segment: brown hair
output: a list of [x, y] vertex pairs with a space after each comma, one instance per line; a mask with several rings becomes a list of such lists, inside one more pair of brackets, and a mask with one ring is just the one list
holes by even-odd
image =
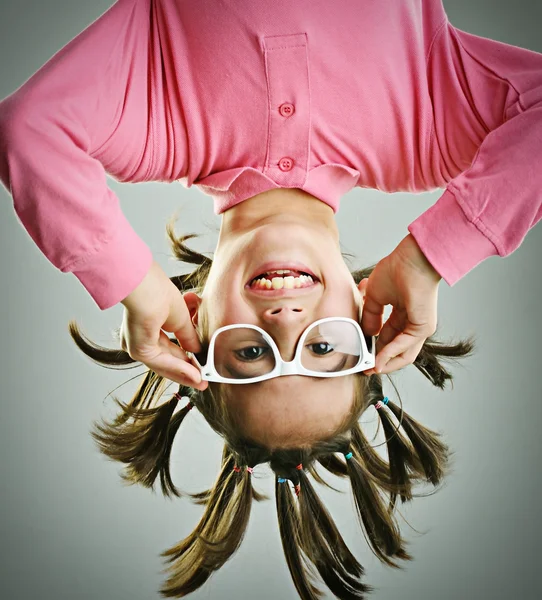
[[[243, 539], [249, 519], [252, 500], [260, 501], [269, 498], [254, 489], [248, 469], [267, 462], [276, 475], [275, 494], [279, 527], [284, 553], [295, 586], [302, 600], [315, 600], [322, 595], [314, 580], [316, 571], [335, 596], [342, 599], [365, 598], [374, 588], [360, 581], [365, 571], [346, 545], [331, 516], [317, 495], [308, 474], [316, 481], [333, 489], [314, 468], [316, 462], [333, 474], [350, 479], [360, 526], [373, 553], [384, 563], [395, 568], [403, 568], [396, 561], [414, 559], [406, 550], [394, 513], [398, 496], [403, 503], [414, 499], [413, 485], [429, 481], [435, 488], [449, 471], [451, 454], [440, 434], [424, 427], [391, 401], [377, 411], [385, 433], [388, 461], [381, 458], [362, 431], [359, 420], [365, 409], [384, 399], [382, 377], [357, 375], [354, 406], [336, 435], [308, 446], [293, 448], [267, 448], [241, 435], [221, 398], [220, 384], [212, 384], [203, 392], [183, 386], [166, 403], [158, 404], [168, 385], [166, 380], [149, 369], [128, 405], [113, 398], [122, 410], [112, 422], [95, 423], [91, 434], [103, 454], [126, 465], [122, 478], [129, 484], [140, 484], [152, 490], [158, 477], [165, 497], [188, 495], [195, 503], [206, 506], [201, 520], [190, 535], [174, 547], [162, 553], [169, 563], [170, 576], [160, 592], [163, 597], [182, 597], [196, 590], [235, 553]], [[220, 471], [212, 489], [196, 494], [184, 494], [172, 482], [169, 465], [173, 439], [193, 404], [197, 407], [211, 427], [225, 440]], [[433, 335], [426, 341], [413, 365], [433, 384], [441, 390], [453, 377], [440, 360], [456, 360], [470, 355], [474, 347], [474, 337], [449, 345], [438, 342]], [[197, 266], [192, 272], [170, 278], [180, 291], [202, 292], [213, 260], [185, 246], [195, 234], [176, 237], [171, 220], [166, 227], [174, 256], [180, 261]], [[69, 322], [69, 332], [80, 350], [96, 362], [107, 367], [130, 368], [140, 365], [127, 352], [99, 346], [83, 335], [74, 321]], [[351, 272], [356, 284], [372, 273], [373, 267]], [[182, 396], [188, 396], [192, 402], [175, 412]], [[277, 482], [279, 477], [291, 481], [295, 486], [297, 501], [289, 484]], [[352, 457], [345, 461], [336, 455], [352, 452]], [[388, 376], [390, 382], [400, 398], [392, 379]]]

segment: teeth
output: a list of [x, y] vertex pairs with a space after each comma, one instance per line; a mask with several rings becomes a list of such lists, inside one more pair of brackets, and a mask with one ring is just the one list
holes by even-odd
[[[311, 276], [302, 275], [298, 277], [289, 276], [283, 277], [273, 277], [271, 280], [263, 278], [254, 281], [250, 286], [257, 289], [295, 289], [308, 286], [314, 283], [314, 282]], [[283, 271], [287, 273], [290, 271]]]
[[294, 277], [292, 276], [288, 276], [284, 278], [284, 288], [287, 289], [294, 289]]

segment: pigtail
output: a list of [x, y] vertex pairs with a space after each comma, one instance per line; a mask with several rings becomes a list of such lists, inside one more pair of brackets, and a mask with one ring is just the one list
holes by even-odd
[[361, 582], [360, 578], [364, 575], [364, 570], [347, 546], [329, 513], [319, 499], [301, 465], [289, 474], [289, 479], [293, 481], [298, 499], [298, 511], [299, 517], [298, 534], [298, 544], [318, 572], [321, 578], [337, 598], [346, 599], [363, 599], [365, 594], [373, 590], [373, 588]]
[[68, 324], [68, 332], [79, 349], [96, 363], [107, 368], [119, 369], [132, 368], [140, 366], [139, 362], [131, 358], [127, 352], [120, 350], [107, 348], [93, 342], [81, 332], [77, 324], [74, 320], [70, 320]]
[[250, 474], [246, 468], [236, 467], [234, 455], [227, 449], [222, 467], [212, 491], [204, 513], [194, 531], [177, 545], [161, 554], [170, 564], [167, 569], [171, 574], [160, 593], [166, 597], [181, 597], [193, 592], [204, 584], [214, 571], [218, 570], [237, 550], [245, 534], [249, 519], [252, 500]]
[[391, 510], [386, 508], [377, 486], [371, 477], [364, 464], [353, 454], [347, 461], [347, 465], [359, 521], [366, 538], [374, 554], [383, 562], [389, 566], [396, 568], [403, 568], [388, 557], [395, 557], [404, 560], [414, 560], [404, 547], [408, 543], [403, 541], [400, 532], [399, 527], [394, 518]]
[[443, 390], [447, 381], [453, 382], [453, 376], [443, 365], [438, 358], [440, 357], [450, 361], [458, 362], [458, 360], [472, 355], [475, 345], [475, 337], [472, 336], [455, 344], [446, 344], [439, 342], [435, 339], [437, 334], [436, 331], [434, 335], [427, 339], [413, 364], [432, 384]]
[[176, 433], [193, 405], [189, 402], [174, 415], [173, 414], [181, 398], [180, 394], [176, 394], [167, 402], [158, 407], [146, 409], [138, 408], [142, 395], [137, 393], [129, 406], [114, 399], [123, 412], [111, 421], [102, 420], [103, 424], [95, 422], [91, 435], [98, 445], [101, 452], [109, 458], [126, 464], [125, 472], [120, 474], [123, 481], [129, 485], [139, 484], [154, 491], [154, 484], [159, 475], [162, 493], [167, 497], [175, 496], [180, 497], [184, 495], [173, 483], [170, 471], [170, 459], [172, 446]]
[[[392, 484], [401, 490], [400, 495], [402, 503], [412, 500], [412, 486], [407, 467], [415, 465], [412, 445], [410, 447], [399, 431], [401, 424], [401, 418], [399, 424], [396, 428], [385, 411], [385, 404], [380, 403], [375, 405], [383, 427], [388, 453], [389, 465], [389, 473]], [[381, 378], [377, 376], [371, 379], [370, 385], [373, 391], [377, 393], [383, 399]], [[395, 506], [397, 494], [395, 491], [391, 491], [390, 498], [390, 511]]]
[[212, 263], [212, 259], [188, 247], [185, 242], [191, 239], [198, 237], [197, 234], [188, 234], [177, 237], [174, 231], [175, 223], [178, 217], [174, 214], [166, 224], [166, 231], [174, 257], [179, 261], [184, 263], [197, 265], [196, 269], [189, 273], [184, 275], [176, 276], [170, 278], [171, 282], [182, 292], [190, 290], [202, 290], [209, 274]]
[[[358, 424], [352, 428], [351, 443], [351, 448], [358, 462], [362, 462], [371, 478], [384, 490], [390, 493], [392, 498], [398, 493], [410, 500], [412, 496], [411, 489], [412, 483], [420, 479], [418, 469], [419, 461], [403, 438], [395, 428], [391, 427], [387, 437], [397, 441], [397, 446], [401, 448], [399, 455], [406, 464], [403, 468], [398, 469], [399, 474], [405, 472], [402, 477], [393, 477], [396, 471], [390, 467], [390, 463], [383, 460], [369, 443]], [[391, 447], [392, 456], [395, 451], [396, 446], [393, 442], [388, 447], [388, 455]], [[390, 459], [395, 468], [395, 457]], [[419, 468], [421, 473], [421, 465]]]
[[[447, 445], [439, 440], [441, 434], [433, 431], [423, 426], [389, 400], [387, 406], [397, 419], [401, 419], [401, 424], [412, 444], [419, 458], [426, 480], [434, 486], [438, 485], [448, 470], [451, 453]], [[379, 412], [381, 418], [387, 418], [384, 412]]]
[[322, 592], [313, 584], [316, 574], [313, 565], [302, 552], [299, 525], [299, 512], [290, 486], [287, 481], [277, 477], [275, 484], [275, 494], [277, 514], [281, 541], [288, 568], [297, 592], [302, 600], [317, 600], [322, 597]]
[[[169, 401], [157, 406], [167, 386], [167, 380], [152, 371], [148, 370], [129, 404], [125, 404], [113, 397], [114, 402], [120, 407], [121, 413], [110, 421], [94, 422], [91, 434], [101, 453], [111, 459], [128, 465], [120, 476], [127, 485], [140, 484], [154, 491], [154, 483], [159, 475], [162, 492], [167, 497], [184, 495], [173, 483], [170, 472], [170, 458], [173, 441], [180, 426], [193, 405], [189, 403], [173, 415], [181, 397], [189, 393], [191, 388], [180, 386], [178, 393], [172, 396]], [[120, 366], [136, 362], [125, 352], [105, 348], [94, 343], [81, 333], [76, 323], [72, 321], [69, 324], [69, 331], [77, 346], [88, 356], [96, 362], [104, 366]]]
[[[191, 498], [194, 504], [202, 506], [206, 506], [210, 499], [212, 492], [212, 488], [207, 490], [199, 493], [192, 494], [188, 494]], [[264, 494], [260, 493], [252, 485], [252, 499], [255, 501], [260, 502], [264, 500], [269, 500], [269, 496]], [[229, 453], [226, 443], [223, 448], [223, 452], [222, 461], [224, 462]]]

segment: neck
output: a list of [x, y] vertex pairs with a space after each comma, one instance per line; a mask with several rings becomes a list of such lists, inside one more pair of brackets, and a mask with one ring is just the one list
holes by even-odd
[[282, 188], [270, 190], [257, 195], [242, 202], [223, 213], [222, 218], [219, 243], [231, 235], [249, 231], [265, 224], [285, 222], [300, 221], [306, 224], [308, 228], [324, 229], [335, 238], [338, 244], [339, 234], [333, 211], [330, 206], [298, 188]]

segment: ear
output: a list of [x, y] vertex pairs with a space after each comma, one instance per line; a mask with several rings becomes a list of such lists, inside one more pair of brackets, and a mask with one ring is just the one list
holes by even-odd
[[185, 302], [190, 313], [191, 319], [194, 325], [198, 325], [198, 311], [203, 299], [193, 292], [187, 292], [182, 296]]

